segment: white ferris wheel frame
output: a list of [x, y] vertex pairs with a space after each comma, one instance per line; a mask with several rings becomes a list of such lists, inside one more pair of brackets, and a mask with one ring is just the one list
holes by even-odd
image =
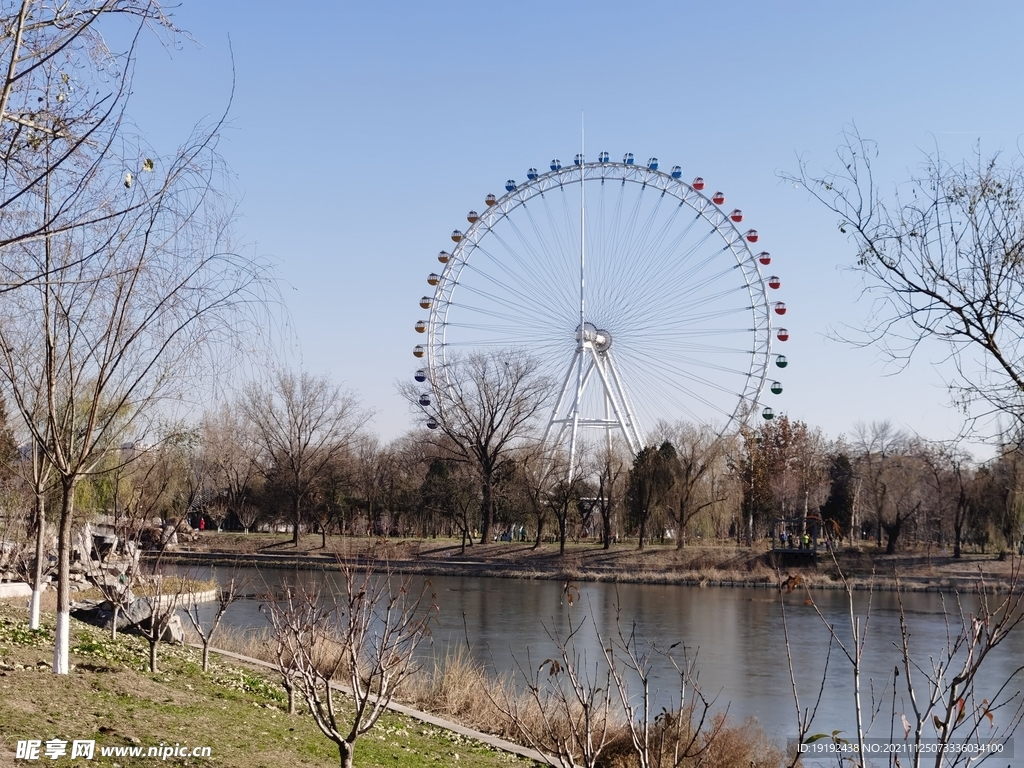
[[[745, 424], [756, 410], [767, 380], [772, 351], [772, 320], [768, 289], [756, 257], [734, 221], [711, 198], [675, 176], [651, 167], [625, 162], [581, 162], [545, 172], [515, 186], [482, 210], [457, 242], [441, 272], [430, 305], [426, 331], [425, 358], [430, 385], [440, 400], [451, 385], [448, 375], [446, 334], [449, 314], [462, 270], [478, 245], [496, 224], [533, 198], [560, 187], [590, 181], [615, 181], [638, 184], [672, 196], [709, 223], [732, 254], [743, 277], [750, 301], [752, 346], [745, 388], [737, 394], [737, 405], [717, 434], [725, 434], [731, 428]], [[594, 344], [581, 341], [569, 369], [544, 434], [545, 443], [555, 426], [560, 424], [559, 435], [572, 426], [570, 454], [575, 452], [576, 426], [604, 428], [609, 435], [612, 428], [618, 427], [634, 455], [644, 447], [643, 434], [610, 352], [599, 351]], [[582, 419], [558, 415], [573, 389], [572, 372], [582, 362], [587, 380], [596, 372], [605, 391], [606, 415], [604, 419]]]

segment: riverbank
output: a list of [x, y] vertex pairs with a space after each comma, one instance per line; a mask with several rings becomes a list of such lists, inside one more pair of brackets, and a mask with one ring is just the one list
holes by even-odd
[[[5, 726], [0, 742], [0, 765], [10, 765], [19, 745], [34, 742], [39, 754], [26, 759], [47, 759], [60, 766], [84, 757], [97, 765], [118, 766], [127, 758], [154, 757], [187, 766], [220, 765], [247, 768], [287, 765], [299, 768], [337, 765], [337, 748], [321, 734], [299, 700], [299, 713], [288, 715], [287, 699], [273, 667], [264, 660], [216, 649], [208, 672], [201, 671], [199, 650], [188, 646], [161, 644], [158, 673], [148, 673], [148, 650], [143, 639], [122, 633], [113, 641], [107, 633], [72, 620], [71, 672], [64, 677], [49, 674], [54, 630], [49, 621], [37, 632], [27, 629], [27, 611], [0, 603], [0, 720]], [[531, 748], [398, 703], [356, 745], [356, 765], [368, 768], [455, 765], [482, 768], [552, 764]], [[558, 697], [546, 694], [544, 710], [532, 705], [529, 693], [502, 687], [509, 684], [487, 678], [482, 666], [458, 654], [446, 657], [443, 668], [420, 670], [403, 695], [458, 711], [490, 731], [526, 729], [545, 741], [546, 728], [563, 733]], [[753, 722], [735, 723], [722, 712], [676, 731], [669, 727], [655, 741], [671, 752], [671, 736], [698, 745], [702, 762], [726, 768], [777, 768], [784, 755]], [[612, 711], [608, 725], [606, 749], [599, 764], [603, 768], [637, 768], [637, 759], [627, 730]], [[507, 700], [521, 719], [511, 722], [494, 702]], [[347, 721], [348, 696], [336, 700], [341, 723]], [[273, 644], [261, 643], [262, 656], [274, 655]], [[75, 743], [89, 751], [72, 756]]]
[[708, 586], [777, 588], [780, 583], [841, 590], [845, 582], [858, 589], [952, 592], [975, 592], [982, 588], [1005, 591], [1015, 583], [1015, 567], [1019, 559], [971, 552], [958, 559], [935, 548], [887, 555], [872, 545], [820, 554], [817, 558], [795, 555], [774, 558], [764, 545], [749, 548], [730, 544], [699, 544], [678, 549], [673, 545], [651, 544], [639, 551], [634, 544], [617, 544], [606, 550], [597, 544], [571, 542], [562, 556], [556, 544], [505, 542], [478, 544], [462, 549], [460, 541], [440, 539], [381, 539], [329, 536], [324, 547], [320, 535], [303, 535], [296, 547], [287, 534], [250, 534], [204, 531], [196, 542], [163, 555], [162, 562], [200, 565], [338, 569], [343, 564], [375, 559], [385, 561], [396, 572], [412, 574]]
[[[288, 765], [297, 768], [324, 768], [338, 765], [337, 747], [322, 735], [310, 716], [287, 715], [285, 693], [275, 681], [275, 675], [231, 660], [215, 660], [208, 674], [201, 671], [199, 651], [189, 647], [161, 644], [159, 674], [148, 673], [148, 648], [142, 638], [122, 634], [112, 641], [109, 634], [73, 620], [71, 671], [67, 676], [50, 675], [53, 635], [48, 623], [39, 631], [28, 630], [25, 611], [0, 603], [0, 721], [5, 725], [0, 743], [0, 766], [12, 762], [18, 740], [65, 741], [68, 754], [52, 763], [67, 765], [74, 740], [95, 742], [92, 765], [123, 765], [130, 749], [177, 748], [173, 762], [179, 765], [216, 765], [255, 768], [272, 765]], [[457, 765], [484, 768], [527, 767], [537, 763], [475, 739], [466, 728], [450, 729], [398, 712], [390, 712], [357, 743], [357, 765], [375, 767]], [[208, 746], [208, 755], [182, 755]]]

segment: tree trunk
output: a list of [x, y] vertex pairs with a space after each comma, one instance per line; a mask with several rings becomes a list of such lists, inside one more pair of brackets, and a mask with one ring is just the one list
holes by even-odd
[[112, 622], [111, 631], [111, 639], [116, 641], [117, 633], [117, 626], [119, 615], [120, 610], [120, 606], [115, 602], [113, 606]]
[[209, 671], [209, 651], [211, 638], [205, 638], [203, 643], [202, 662], [202, 669], [205, 674]]
[[611, 519], [611, 511], [602, 509], [603, 543], [602, 548], [606, 550], [610, 549], [610, 545], [612, 532]]
[[639, 528], [639, 535], [638, 550], [643, 550], [646, 533], [646, 521], [647, 523], [646, 516], [641, 521]]
[[353, 768], [354, 744], [347, 741], [340, 741], [338, 744], [339, 747], [340, 763], [341, 768]]
[[493, 497], [492, 478], [488, 472], [483, 479], [482, 488], [481, 511], [482, 524], [481, 527], [481, 543], [491, 542], [491, 531], [493, 520]]
[[155, 617], [151, 617], [150, 631], [154, 634], [149, 638], [149, 670], [152, 675], [158, 672], [157, 664], [158, 657], [157, 648], [161, 632]]
[[41, 598], [43, 590], [43, 565], [45, 530], [45, 499], [42, 493], [37, 493], [35, 501], [36, 511], [36, 531], [35, 558], [33, 580], [33, 588], [30, 607], [30, 629], [36, 629], [40, 628], [40, 614]]
[[567, 536], [567, 522], [568, 512], [565, 510], [565, 514], [559, 517], [559, 552], [560, 556], [564, 556]]
[[898, 515], [892, 524], [882, 524], [887, 537], [886, 552], [887, 555], [895, 554], [896, 550], [897, 542], [901, 529], [903, 521], [900, 515]]
[[293, 535], [292, 542], [294, 546], [298, 547], [299, 541], [299, 532], [301, 519], [301, 501], [300, 496], [296, 492], [293, 514]]
[[75, 486], [76, 481], [63, 481], [61, 509], [58, 538], [58, 565], [57, 610], [52, 673], [64, 675], [69, 674], [70, 630], [70, 564], [72, 544], [72, 530]]

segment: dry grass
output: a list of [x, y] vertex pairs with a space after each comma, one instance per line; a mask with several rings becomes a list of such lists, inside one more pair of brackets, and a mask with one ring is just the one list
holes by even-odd
[[[269, 626], [246, 630], [221, 624], [213, 638], [212, 645], [219, 649], [269, 662], [277, 661], [274, 656], [273, 631]], [[200, 642], [200, 638], [191, 624], [186, 624], [186, 635], [190, 642]]]
[[435, 659], [409, 680], [401, 692], [402, 700], [417, 708], [456, 720], [477, 729], [504, 735], [511, 735], [505, 717], [496, 703], [511, 688], [508, 679], [494, 679], [463, 645], [449, 650], [443, 659]]
[[[453, 539], [382, 539], [330, 536], [324, 549], [319, 535], [304, 535], [296, 548], [287, 535], [218, 533], [206, 531], [192, 548], [242, 565], [247, 556], [271, 556], [290, 565], [331, 567], [340, 559], [385, 558], [399, 571], [413, 573], [635, 583], [709, 585], [776, 584], [780, 580], [763, 541], [750, 548], [730, 542], [700, 540], [678, 550], [672, 543], [649, 543], [640, 551], [633, 542], [619, 543], [606, 550], [594, 542], [568, 542], [565, 554], [560, 556], [558, 544], [509, 542], [476, 543], [462, 552], [460, 542]], [[996, 555], [966, 554], [960, 559], [923, 547], [888, 556], [874, 545], [866, 543], [837, 552], [838, 565], [824, 554], [814, 563], [785, 565], [782, 577], [799, 572], [808, 585], [825, 588], [838, 586], [840, 568], [852, 584], [892, 586], [896, 572], [907, 589], [940, 586], [963, 591], [972, 588], [982, 575], [993, 586], [1005, 588], [1011, 573], [1011, 559], [1000, 561]], [[174, 556], [188, 560], [188, 550]]]
[[[523, 733], [544, 734], [551, 730], [560, 735], [567, 733], [566, 718], [580, 713], [561, 713], [557, 707], [548, 706], [546, 715], [533, 698], [515, 685], [510, 676], [495, 678], [463, 645], [449, 651], [444, 658], [429, 662], [404, 684], [400, 692], [401, 701], [413, 707], [513, 741], [524, 742]], [[716, 768], [762, 768], [780, 765], [781, 753], [753, 721], [735, 723], [719, 712], [695, 739], [703, 763], [696, 758], [679, 763], [684, 767], [701, 765]], [[268, 627], [255, 631], [223, 630], [214, 638], [217, 648], [273, 662], [273, 636]], [[636, 768], [639, 764], [625, 722], [620, 720], [610, 723], [608, 749], [600, 764], [606, 768]], [[673, 732], [673, 717], [660, 717], [652, 733], [660, 758], [668, 761], [677, 737], [689, 741], [696, 724], [691, 724], [689, 711], [678, 733]], [[541, 746], [550, 746], [549, 739], [541, 739]]]

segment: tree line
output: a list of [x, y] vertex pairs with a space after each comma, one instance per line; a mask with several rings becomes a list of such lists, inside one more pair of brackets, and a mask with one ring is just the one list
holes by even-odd
[[[464, 546], [502, 539], [540, 543], [587, 540], [608, 547], [623, 540], [641, 548], [657, 541], [681, 548], [695, 539], [760, 543], [778, 519], [819, 519], [834, 541], [869, 542], [892, 553], [903, 547], [927, 547], [959, 556], [968, 546], [984, 552], [1018, 548], [1024, 519], [1024, 463], [1020, 444], [1008, 442], [994, 459], [980, 464], [953, 444], [930, 442], [881, 422], [857, 425], [851, 435], [829, 439], [820, 430], [784, 415], [733, 435], [719, 436], [711, 429], [690, 424], [659, 424], [650, 445], [634, 456], [619, 442], [582, 451], [574, 469], [540, 443], [537, 419], [526, 419], [484, 457], [452, 434], [419, 426], [391, 442], [382, 442], [369, 427], [370, 416], [355, 395], [322, 376], [279, 369], [263, 383], [253, 383], [193, 423], [169, 423], [147, 443], [107, 445], [75, 490], [80, 520], [103, 515], [128, 537], [137, 536], [141, 527], [177, 523], [217, 530], [290, 532], [295, 543], [302, 532], [327, 535], [457, 537]], [[3, 443], [8, 539], [29, 547], [37, 506], [30, 457], [7, 426]], [[481, 424], [508, 423], [518, 398], [480, 398], [465, 410]], [[512, 390], [534, 397], [537, 385], [524, 355], [519, 357], [523, 378]], [[56, 481], [43, 491], [43, 508], [55, 506], [63, 491]], [[477, 380], [482, 390], [495, 383], [483, 376]], [[490, 516], [491, 534], [482, 532]]]

